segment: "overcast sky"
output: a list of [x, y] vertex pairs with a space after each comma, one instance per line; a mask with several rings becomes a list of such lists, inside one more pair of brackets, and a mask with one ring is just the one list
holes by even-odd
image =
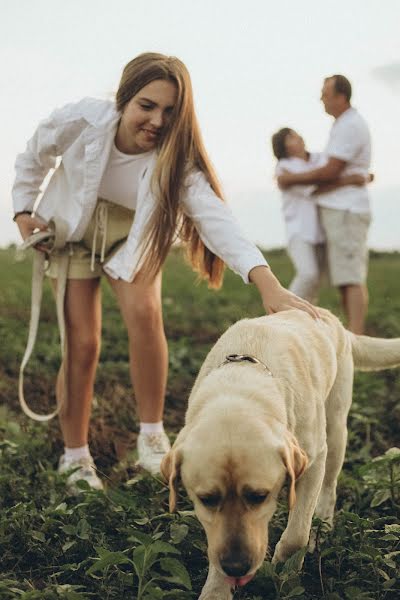
[[197, 111], [208, 151], [215, 165], [232, 208], [250, 237], [265, 247], [283, 245], [284, 239], [279, 200], [272, 177], [274, 162], [270, 149], [270, 136], [276, 129], [287, 125], [296, 129], [304, 136], [310, 150], [323, 150], [332, 121], [324, 112], [319, 97], [323, 78], [334, 73], [344, 73], [353, 83], [353, 103], [369, 122], [373, 140], [373, 168], [377, 181], [370, 187], [375, 218], [370, 240], [373, 247], [400, 247], [398, 228], [400, 217], [399, 147], [400, 131], [400, 43], [399, 39], [400, 5], [399, 0], [304, 0], [300, 3], [293, 0], [201, 0], [112, 0], [0, 0], [1, 111], [0, 162], [0, 245], [19, 240], [13, 223], [10, 191], [14, 175], [13, 166], [16, 154], [22, 151], [40, 119], [48, 115], [54, 107], [88, 96], [111, 98], [116, 89], [123, 65], [142, 51], [157, 51], [177, 56], [185, 62], [192, 76]]

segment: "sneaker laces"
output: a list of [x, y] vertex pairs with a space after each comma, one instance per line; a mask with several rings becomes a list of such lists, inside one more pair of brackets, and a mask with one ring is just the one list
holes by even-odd
[[151, 433], [149, 434], [143, 434], [145, 438], [147, 444], [155, 453], [159, 453], [164, 454], [166, 450], [165, 445], [164, 434], [160, 433]]
[[91, 471], [96, 469], [94, 464], [93, 457], [82, 457], [78, 459], [72, 459], [66, 460], [64, 456], [62, 459], [62, 465], [66, 470], [69, 469], [79, 468], [79, 470], [86, 471]]

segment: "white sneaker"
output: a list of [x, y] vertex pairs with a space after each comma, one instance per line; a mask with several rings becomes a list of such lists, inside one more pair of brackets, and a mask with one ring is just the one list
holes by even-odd
[[104, 487], [102, 482], [96, 473], [96, 468], [94, 463], [92, 457], [83, 457], [77, 460], [71, 460], [69, 461], [65, 460], [65, 455], [62, 455], [59, 460], [58, 471], [60, 474], [72, 471], [65, 481], [69, 492], [74, 495], [78, 494], [82, 491], [76, 484], [77, 481], [82, 480], [86, 481], [92, 489], [99, 490], [103, 490]]
[[160, 468], [163, 457], [167, 454], [171, 447], [169, 440], [164, 431], [159, 433], [154, 433], [148, 434], [140, 433], [137, 439], [138, 459], [137, 463], [152, 474], [156, 474], [160, 472]]

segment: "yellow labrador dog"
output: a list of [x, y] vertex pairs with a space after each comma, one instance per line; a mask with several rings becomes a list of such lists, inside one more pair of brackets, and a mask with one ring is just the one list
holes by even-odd
[[268, 543], [268, 524], [275, 510], [279, 492], [287, 476], [289, 480], [289, 516], [287, 526], [275, 549], [273, 561], [284, 561], [293, 553], [308, 544], [313, 513], [332, 524], [336, 494], [336, 484], [344, 459], [347, 435], [346, 421], [352, 398], [353, 369], [376, 370], [400, 365], [400, 339], [387, 340], [353, 335], [328, 311], [321, 310], [321, 319], [316, 321], [303, 311], [292, 310], [258, 318], [242, 320], [228, 329], [210, 351], [200, 371], [191, 394], [184, 427], [163, 462], [161, 472], [170, 485], [170, 511], [175, 509], [177, 484], [180, 476], [207, 535], [210, 567], [206, 583], [200, 596], [200, 600], [230, 600], [232, 587], [247, 584], [264, 560]]

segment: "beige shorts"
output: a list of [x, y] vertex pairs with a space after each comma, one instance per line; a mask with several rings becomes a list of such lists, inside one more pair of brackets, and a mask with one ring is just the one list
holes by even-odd
[[327, 248], [327, 258], [330, 281], [335, 286], [364, 284], [367, 278], [368, 264], [368, 256], [367, 237], [371, 218], [368, 213], [353, 213], [349, 211], [320, 207], [320, 219], [325, 232]]
[[81, 241], [68, 243], [64, 249], [53, 251], [49, 256], [46, 274], [52, 278], [57, 278], [59, 258], [63, 253], [68, 252], [70, 256], [67, 279], [84, 279], [99, 278], [104, 274], [103, 263], [110, 259], [126, 241], [136, 212], [108, 201], [99, 199], [91, 221]]

